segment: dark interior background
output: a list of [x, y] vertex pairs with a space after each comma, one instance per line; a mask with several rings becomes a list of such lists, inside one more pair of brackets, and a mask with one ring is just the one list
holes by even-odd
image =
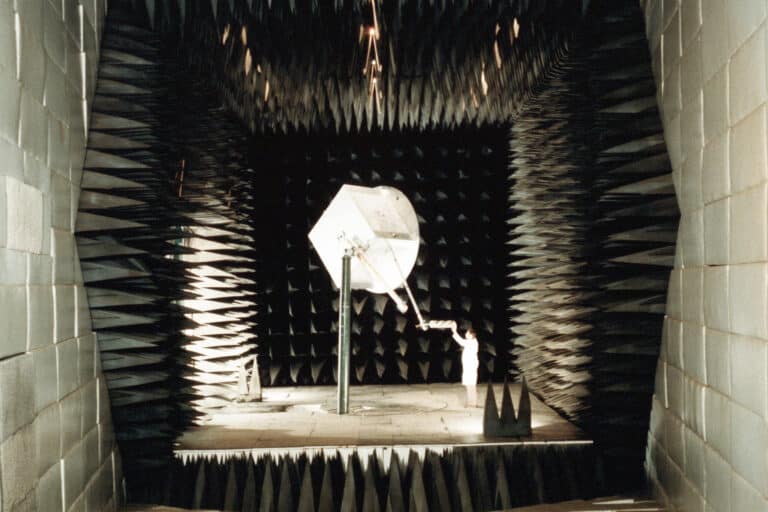
[[[408, 280], [421, 311], [427, 318], [456, 320], [465, 328], [473, 325], [481, 341], [479, 380], [502, 379], [509, 367], [509, 336], [506, 300], [508, 254], [505, 250], [507, 131], [503, 126], [449, 130], [360, 133], [320, 133], [262, 136], [252, 139], [249, 155], [254, 165], [262, 169], [266, 179], [259, 180], [256, 216], [262, 298], [258, 328], [260, 363], [264, 381], [272, 385], [335, 384], [338, 306], [338, 293], [306, 236], [343, 183], [367, 186], [391, 185], [406, 193], [419, 216], [422, 243], [416, 265]], [[352, 383], [406, 383], [460, 381], [460, 352], [447, 331], [421, 331], [413, 309], [403, 316], [387, 295], [353, 292], [352, 349]], [[407, 300], [404, 289], [398, 292]]]

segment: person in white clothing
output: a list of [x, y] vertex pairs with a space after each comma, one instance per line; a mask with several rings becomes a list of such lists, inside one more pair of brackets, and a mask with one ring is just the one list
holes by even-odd
[[456, 323], [453, 321], [452, 328], [453, 339], [462, 347], [462, 383], [465, 387], [466, 393], [466, 407], [477, 407], [477, 393], [476, 388], [477, 380], [479, 343], [473, 328], [467, 328], [463, 337], [458, 332]]

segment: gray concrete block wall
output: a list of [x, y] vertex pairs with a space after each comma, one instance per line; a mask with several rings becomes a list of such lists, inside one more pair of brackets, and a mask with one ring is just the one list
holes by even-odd
[[99, 42], [107, 0], [0, 0], [0, 511], [28, 510], [55, 511], [83, 510], [94, 511], [115, 509], [122, 493], [120, 463], [112, 429], [105, 383], [100, 371], [98, 348], [87, 308], [82, 305], [85, 295], [73, 235], [73, 222], [77, 208], [87, 134], [89, 108], [97, 74]]
[[658, 366], [646, 465], [659, 495], [676, 510], [739, 512], [767, 511], [768, 505], [768, 140], [766, 123], [768, 36], [768, 0], [643, 0], [643, 6], [665, 132], [681, 214], [675, 267], [671, 275], [662, 351]]

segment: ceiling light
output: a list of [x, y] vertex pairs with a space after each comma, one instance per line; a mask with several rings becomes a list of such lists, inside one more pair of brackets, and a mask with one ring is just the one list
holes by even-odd
[[225, 45], [229, 37], [230, 31], [230, 26], [229, 24], [225, 26], [222, 37], [222, 45]]

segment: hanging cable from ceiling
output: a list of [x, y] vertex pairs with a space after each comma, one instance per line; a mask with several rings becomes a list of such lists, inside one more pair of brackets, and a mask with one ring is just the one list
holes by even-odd
[[380, 29], [378, 19], [376, 0], [370, 0], [372, 15], [372, 25], [367, 27], [361, 26], [361, 35], [360, 39], [367, 38], [367, 46], [365, 62], [363, 69], [363, 76], [368, 76], [368, 86], [369, 108], [375, 108], [377, 113], [381, 113], [383, 96], [379, 79], [382, 75], [383, 67], [380, 59], [378, 45], [380, 37]]

